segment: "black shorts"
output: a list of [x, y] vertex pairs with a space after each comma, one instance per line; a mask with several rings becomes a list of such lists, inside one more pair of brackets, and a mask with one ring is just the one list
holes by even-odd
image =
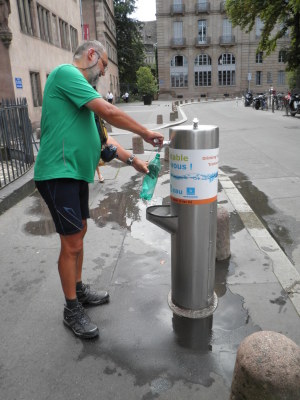
[[89, 199], [89, 192], [88, 183], [84, 181], [67, 178], [61, 178], [42, 181], [35, 181], [36, 186], [47, 205], [49, 209], [56, 227], [57, 234], [65, 235], [69, 235], [80, 232], [83, 228], [82, 220], [89, 218], [89, 209], [88, 205]]

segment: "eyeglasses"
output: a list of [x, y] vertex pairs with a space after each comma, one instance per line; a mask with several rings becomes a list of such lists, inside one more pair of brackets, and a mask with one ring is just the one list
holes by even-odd
[[97, 51], [94, 52], [98, 55], [98, 56], [101, 61], [104, 69], [104, 73], [105, 72], [108, 70], [108, 66], [106, 62], [105, 62]]

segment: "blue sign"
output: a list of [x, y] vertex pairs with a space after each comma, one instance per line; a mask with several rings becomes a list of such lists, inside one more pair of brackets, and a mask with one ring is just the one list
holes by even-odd
[[187, 187], [186, 189], [187, 195], [194, 196], [195, 194], [195, 188], [193, 187]]
[[22, 78], [15, 78], [15, 82], [17, 90], [18, 89], [23, 89]]

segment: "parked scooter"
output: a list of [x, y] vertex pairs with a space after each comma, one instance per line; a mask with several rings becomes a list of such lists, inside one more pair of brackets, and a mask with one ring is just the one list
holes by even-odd
[[244, 102], [244, 106], [247, 107], [251, 105], [253, 101], [253, 95], [249, 90], [245, 95]]
[[289, 103], [289, 110], [291, 115], [294, 116], [298, 113], [300, 114], [300, 89], [294, 89], [291, 93]]
[[261, 109], [264, 110], [268, 110], [268, 100], [266, 95], [264, 94], [259, 94], [253, 98], [253, 104], [252, 102], [253, 108], [255, 108], [257, 110]]

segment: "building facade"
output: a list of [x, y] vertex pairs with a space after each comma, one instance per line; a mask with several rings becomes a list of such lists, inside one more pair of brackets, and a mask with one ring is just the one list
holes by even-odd
[[160, 95], [176, 97], [205, 96], [209, 97], [222, 96], [235, 96], [240, 95], [249, 89], [255, 93], [266, 92], [272, 87], [279, 92], [285, 92], [288, 87], [286, 79], [286, 66], [283, 61], [284, 57], [284, 46], [290, 42], [288, 36], [278, 41], [277, 49], [268, 57], [261, 52], [257, 54], [257, 49], [261, 33], [262, 25], [261, 21], [257, 18], [255, 27], [250, 33], [246, 33], [237, 27], [233, 28], [225, 9], [225, 1], [215, 0], [156, 0], [157, 34], [158, 62]]
[[147, 21], [139, 23], [141, 24], [141, 34], [145, 52], [145, 64], [149, 65], [150, 66], [155, 66], [156, 64], [156, 55], [155, 55], [157, 43], [157, 34], [156, 21]]
[[1, 71], [0, 78], [1, 98], [12, 98], [27, 97], [29, 115], [33, 124], [39, 124], [41, 113], [43, 91], [48, 74], [59, 64], [72, 62], [72, 54], [81, 39], [81, 13], [80, 0], [38, 0], [1, 0], [0, 5], [0, 65]]
[[98, 40], [104, 45], [107, 51], [109, 61], [108, 66], [108, 70], [103, 77], [101, 77], [97, 86], [97, 90], [105, 97], [108, 91], [112, 92], [114, 96], [114, 101], [116, 101], [120, 96], [117, 51], [116, 32], [116, 28], [114, 16], [114, 9], [113, 0], [82, 0], [82, 11], [84, 40]]

